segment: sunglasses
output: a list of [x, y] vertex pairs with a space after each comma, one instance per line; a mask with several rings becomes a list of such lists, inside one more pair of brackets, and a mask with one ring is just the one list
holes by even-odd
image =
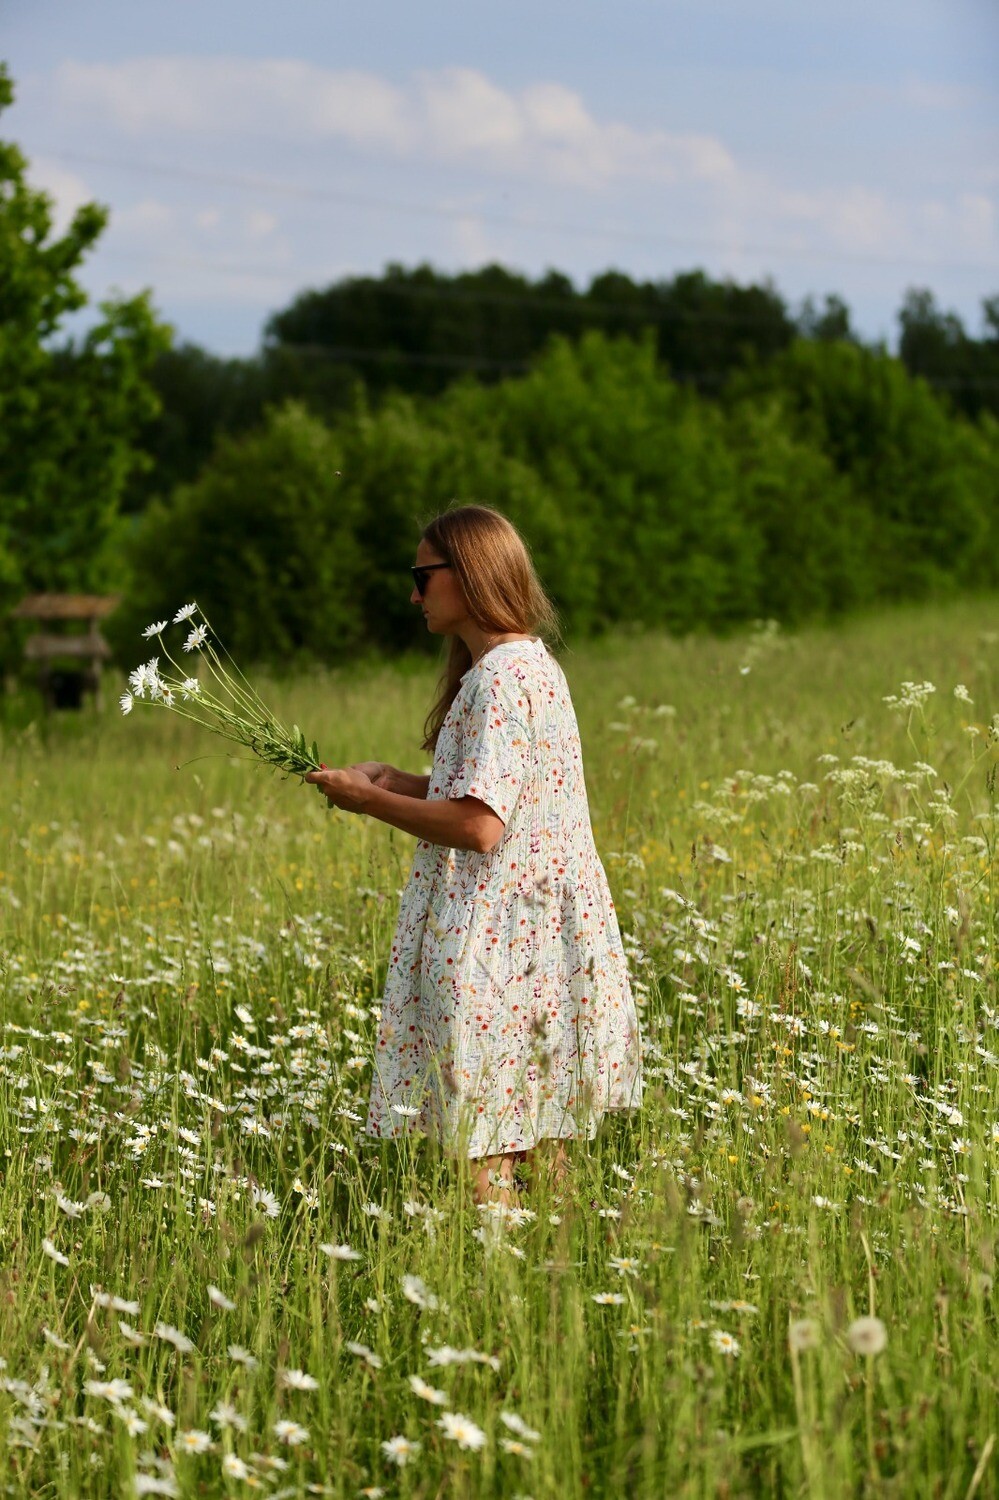
[[436, 570], [451, 567], [448, 563], [443, 562], [436, 564], [411, 567], [417, 593], [421, 598], [424, 596], [431, 572]]

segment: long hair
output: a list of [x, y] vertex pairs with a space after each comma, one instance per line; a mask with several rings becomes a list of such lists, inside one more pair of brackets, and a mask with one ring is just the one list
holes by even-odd
[[[512, 523], [498, 511], [481, 505], [459, 505], [440, 513], [424, 527], [421, 538], [450, 566], [460, 582], [471, 617], [481, 630], [498, 634], [537, 634], [549, 645], [562, 641], [559, 617], [538, 578], [527, 544]], [[442, 723], [459, 690], [461, 679], [472, 663], [471, 652], [459, 635], [450, 636], [444, 668], [438, 683], [438, 695], [426, 718], [421, 749], [434, 751]]]

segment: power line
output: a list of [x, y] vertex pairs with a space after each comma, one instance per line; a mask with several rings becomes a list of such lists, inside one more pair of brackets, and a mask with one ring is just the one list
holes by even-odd
[[453, 208], [374, 196], [338, 189], [298, 185], [278, 180], [154, 162], [146, 162], [63, 149], [48, 151], [43, 154], [59, 161], [108, 166], [114, 169], [175, 178], [250, 191], [409, 215], [454, 220], [473, 218], [481, 222], [532, 232], [558, 232], [580, 237], [643, 244], [663, 244], [697, 250], [712, 249], [728, 253], [775, 256], [829, 263], [850, 263], [921, 268], [928, 270], [955, 269], [996, 272], [996, 265], [982, 262], [928, 260], [924, 258], [875, 255], [869, 253], [816, 251], [785, 245], [768, 245], [745, 242], [737, 246], [709, 238], [672, 235], [658, 231], [638, 232], [599, 225], [540, 220], [469, 208]]

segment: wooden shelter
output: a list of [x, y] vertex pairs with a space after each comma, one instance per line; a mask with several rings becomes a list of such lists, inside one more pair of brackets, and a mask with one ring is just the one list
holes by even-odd
[[120, 601], [119, 596], [74, 595], [45, 593], [27, 596], [11, 612], [11, 618], [36, 622], [40, 628], [25, 641], [25, 659], [37, 667], [39, 683], [48, 708], [80, 707], [85, 692], [92, 692], [98, 709], [101, 701], [101, 678], [103, 665], [113, 653], [98, 629], [99, 622], [110, 614]]

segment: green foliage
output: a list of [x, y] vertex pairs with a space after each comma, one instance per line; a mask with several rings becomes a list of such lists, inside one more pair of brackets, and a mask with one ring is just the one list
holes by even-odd
[[109, 622], [108, 633], [130, 666], [139, 655], [138, 634], [149, 621], [167, 616], [188, 599], [195, 599], [238, 661], [271, 660], [281, 662], [318, 658], [332, 661], [361, 644], [364, 634], [363, 594], [357, 589], [366, 564], [356, 536], [362, 519], [354, 492], [341, 484], [342, 442], [335, 434], [299, 406], [269, 412], [264, 427], [242, 440], [224, 439], [199, 481], [178, 489], [170, 504], [154, 503], [127, 545], [135, 582], [126, 603]]
[[[912, 378], [898, 359], [846, 343], [821, 344], [799, 341], [763, 369], [739, 378], [733, 386], [742, 399], [768, 393], [777, 399], [796, 439], [822, 454], [846, 483], [847, 510], [838, 516], [837, 527], [851, 531], [857, 570], [853, 602], [866, 598], [911, 598], [964, 586], [994, 586], [999, 580], [996, 556], [983, 555], [999, 496], [996, 484], [997, 449], [987, 430], [952, 416], [923, 380]], [[835, 490], [827, 487], [823, 504], [835, 505]]]
[[[82, 339], [55, 346], [64, 318], [83, 307], [87, 299], [73, 274], [106, 225], [107, 211], [93, 203], [80, 207], [62, 238], [52, 238], [52, 204], [46, 195], [28, 186], [26, 161], [15, 146], [0, 141], [0, 606], [11, 601], [21, 589], [97, 589], [115, 582], [114, 538], [121, 497], [133, 470], [143, 462], [134, 441], [138, 424], [153, 414], [154, 398], [144, 376], [152, 360], [168, 343], [167, 329], [156, 320], [146, 295], [101, 304], [102, 318]], [[12, 103], [14, 88], [0, 65], [0, 112]]]
[[[465, 380], [432, 402], [394, 395], [373, 410], [363, 403], [329, 427], [297, 405], [272, 413], [262, 431], [223, 443], [199, 480], [139, 521], [132, 553], [136, 579], [129, 629], [196, 596], [239, 657], [284, 663], [289, 655], [335, 662], [347, 650], [429, 647], [410, 599], [409, 568], [421, 528], [452, 501], [492, 504], [521, 528], [568, 632], [579, 638], [626, 622], [684, 633], [759, 618], [798, 623], [892, 600], [999, 584], [999, 440], [991, 418], [974, 425], [955, 417], [895, 359], [842, 340], [798, 341], [769, 363], [741, 373], [719, 404], [672, 380], [661, 365], [652, 333], [637, 341], [589, 333], [576, 343], [554, 339], [526, 376], [487, 387]], [[137, 654], [133, 630], [127, 660]]]

